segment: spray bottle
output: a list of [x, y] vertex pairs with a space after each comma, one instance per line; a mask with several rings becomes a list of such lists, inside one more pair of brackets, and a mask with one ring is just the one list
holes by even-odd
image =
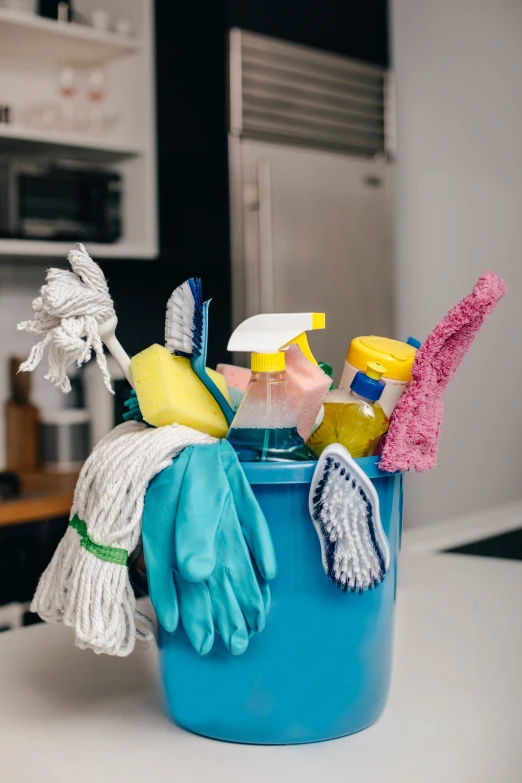
[[287, 390], [284, 347], [296, 341], [306, 355], [303, 345], [312, 356], [306, 339], [306, 331], [325, 328], [325, 315], [320, 313], [294, 313], [290, 314], [263, 314], [247, 319], [233, 333], [228, 345], [228, 351], [246, 351], [251, 353], [251, 377], [242, 402], [232, 422], [227, 438], [238, 454], [240, 461], [247, 462], [268, 461], [272, 462], [287, 461], [308, 461], [317, 459], [316, 453], [307, 446], [298, 432], [296, 415]]

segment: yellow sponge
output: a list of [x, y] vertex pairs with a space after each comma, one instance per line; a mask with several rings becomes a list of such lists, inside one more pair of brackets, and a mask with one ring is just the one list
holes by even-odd
[[[218, 438], [224, 438], [228, 431], [228, 424], [218, 404], [192, 370], [189, 359], [174, 355], [165, 347], [155, 344], [131, 358], [131, 371], [141, 412], [145, 421], [156, 427], [177, 423], [190, 427]], [[224, 375], [207, 369], [211, 378], [230, 403], [230, 399]]]

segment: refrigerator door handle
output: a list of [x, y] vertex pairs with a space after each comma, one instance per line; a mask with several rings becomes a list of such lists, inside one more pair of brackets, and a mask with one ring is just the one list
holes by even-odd
[[271, 179], [271, 167], [270, 160], [266, 158], [258, 158], [257, 163], [258, 197], [259, 259], [259, 275], [260, 307], [261, 313], [274, 313], [274, 270], [273, 253]]

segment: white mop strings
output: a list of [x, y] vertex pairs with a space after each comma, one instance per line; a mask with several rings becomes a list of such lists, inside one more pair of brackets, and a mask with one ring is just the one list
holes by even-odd
[[[106, 555], [106, 548], [112, 548], [110, 556], [122, 551], [131, 554], [139, 542], [145, 493], [150, 480], [168, 465], [187, 446], [198, 444], [204, 445], [216, 442], [214, 438], [184, 426], [174, 425], [154, 429], [133, 421], [118, 426], [97, 445], [84, 465], [76, 486], [71, 516], [71, 522], [36, 590], [31, 609], [48, 622], [61, 622], [74, 628], [76, 645], [83, 648], [91, 648], [97, 653], [125, 656], [132, 652], [136, 638], [148, 639], [152, 637], [151, 623], [136, 611], [134, 594], [129, 581], [125, 557], [100, 557], [100, 547]], [[145, 620], [145, 631], [138, 630], [136, 623]]]
[[83, 245], [79, 243], [78, 248], [70, 251], [68, 258], [73, 271], [52, 268], [47, 271], [46, 284], [41, 288], [40, 296], [34, 299], [32, 304], [35, 315], [32, 319], [20, 323], [17, 328], [42, 337], [41, 341], [34, 345], [27, 360], [19, 368], [23, 371], [32, 371], [42, 360], [46, 347], [48, 347], [48, 374], [44, 376], [64, 392], [70, 392], [71, 386], [67, 373], [68, 366], [75, 362], [79, 367], [89, 360], [93, 349], [107, 389], [112, 392], [109, 373], [101, 339], [98, 333], [98, 325], [115, 315], [114, 306], [102, 270], [88, 255]]

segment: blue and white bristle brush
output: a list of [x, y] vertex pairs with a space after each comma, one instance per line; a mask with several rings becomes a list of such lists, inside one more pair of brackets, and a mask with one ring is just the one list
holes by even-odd
[[390, 557], [389, 545], [381, 523], [378, 496], [373, 483], [341, 444], [332, 444], [323, 451], [319, 459], [312, 481], [309, 498], [309, 510], [320, 541], [324, 570], [331, 580], [342, 589], [361, 592], [375, 587], [382, 582], [388, 570]]
[[208, 310], [210, 301], [203, 302], [201, 280], [197, 278], [191, 278], [174, 290], [167, 304], [165, 328], [165, 345], [172, 353], [189, 358], [193, 371], [217, 402], [230, 426], [234, 416], [234, 411], [226, 399], [206, 371], [206, 366], [208, 335]]

